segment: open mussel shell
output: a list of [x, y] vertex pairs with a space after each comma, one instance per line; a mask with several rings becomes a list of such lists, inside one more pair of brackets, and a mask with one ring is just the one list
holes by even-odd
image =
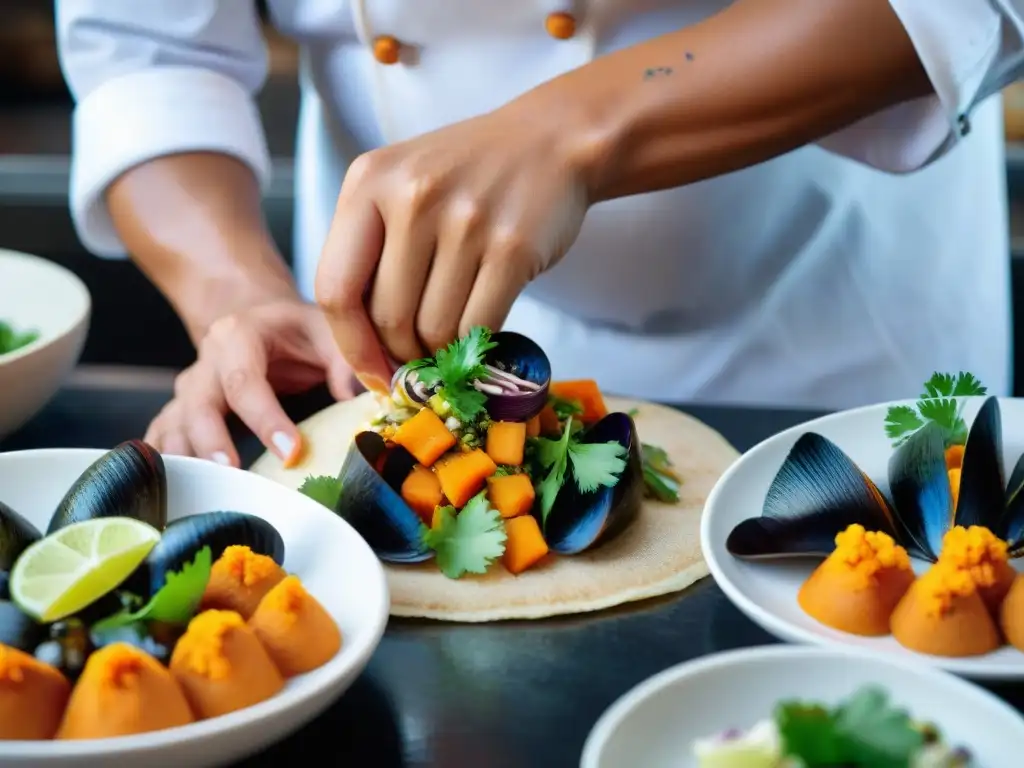
[[499, 332], [490, 337], [496, 346], [487, 353], [484, 360], [489, 372], [487, 377], [477, 380], [474, 386], [488, 396], [485, 408], [489, 416], [495, 421], [526, 421], [537, 415], [546, 405], [551, 376], [551, 363], [540, 346], [524, 335], [512, 332]]
[[421, 562], [433, 558], [433, 551], [423, 543], [423, 522], [400, 496], [402, 467], [406, 467], [406, 475], [415, 462], [402, 447], [387, 448], [381, 435], [373, 432], [362, 432], [356, 436], [348, 452], [339, 477], [342, 489], [335, 511], [357, 531], [381, 560], [399, 563]]
[[152, 549], [143, 564], [125, 586], [130, 591], [138, 590], [144, 583], [144, 595], [151, 596], [164, 586], [168, 573], [180, 571], [185, 564], [192, 562], [199, 551], [206, 547], [211, 549], [211, 561], [215, 562], [229, 546], [245, 546], [255, 553], [270, 557], [280, 565], [284, 563], [285, 545], [280, 534], [272, 524], [259, 517], [234, 511], [214, 511], [179, 518], [168, 524], [156, 546]]
[[32, 653], [39, 641], [44, 637], [45, 628], [24, 613], [12, 602], [5, 600], [0, 600], [0, 644], [15, 648], [24, 652]]
[[1018, 460], [1012, 472], [1007, 486], [1006, 501], [1001, 527], [1009, 547], [1009, 554], [1013, 557], [1019, 557], [1024, 555], [1024, 454]]
[[58, 505], [47, 530], [47, 535], [70, 524], [101, 517], [131, 517], [162, 530], [166, 524], [167, 490], [165, 467], [158, 450], [139, 440], [133, 440], [121, 444], [105, 454], [84, 471]]
[[1005, 507], [1004, 474], [1002, 459], [1003, 450], [1001, 424], [1001, 412], [997, 397], [989, 397], [982, 405], [971, 427], [965, 446], [961, 471], [959, 491], [954, 520], [955, 525], [967, 527], [982, 526], [989, 528], [996, 536], [1004, 537], [1006, 532], [1002, 528]]
[[8, 598], [8, 574], [20, 554], [30, 545], [40, 538], [41, 534], [30, 522], [4, 503], [0, 502], [0, 599]]
[[572, 472], [571, 462], [564, 481], [544, 526], [544, 537], [551, 550], [563, 555], [573, 555], [590, 549], [614, 537], [635, 519], [641, 507], [644, 489], [639, 438], [632, 418], [623, 412], [609, 413], [578, 437], [580, 442], [586, 444], [618, 442], [628, 450], [627, 464], [615, 485], [584, 494], [579, 490]]
[[929, 422], [898, 447], [889, 460], [888, 475], [890, 488], [897, 517], [898, 539], [911, 554], [934, 562], [941, 550], [943, 537], [953, 524], [954, 515], [953, 500], [945, 459], [945, 431], [934, 422]]
[[859, 524], [870, 530], [896, 535], [891, 507], [879, 489], [836, 444], [817, 433], [802, 434], [791, 449], [769, 488], [761, 516], [742, 521], [730, 532], [725, 547], [734, 556], [746, 559], [762, 559], [804, 556], [826, 557], [835, 549], [835, 536], [853, 524]]

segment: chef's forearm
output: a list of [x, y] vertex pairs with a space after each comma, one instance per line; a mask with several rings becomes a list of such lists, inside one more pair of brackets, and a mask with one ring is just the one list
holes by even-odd
[[703, 23], [609, 55], [538, 89], [538, 97], [548, 88], [547, 101], [566, 111], [563, 124], [575, 126], [576, 156], [587, 178], [593, 201], [677, 186], [753, 165], [818, 139], [886, 107], [929, 93], [932, 88], [911, 42], [887, 0], [741, 0]]
[[114, 224], [133, 259], [174, 306], [194, 341], [198, 341], [215, 319], [249, 305], [296, 295], [293, 281], [267, 230], [262, 212], [260, 190], [255, 176], [246, 165], [226, 154], [193, 153], [161, 157], [133, 168], [117, 179], [107, 191], [107, 202]]

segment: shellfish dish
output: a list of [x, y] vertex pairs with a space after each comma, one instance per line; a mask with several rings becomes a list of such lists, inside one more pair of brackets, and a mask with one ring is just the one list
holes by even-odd
[[445, 576], [455, 579], [500, 565], [511, 575], [521, 574], [552, 556], [571, 556], [595, 549], [630, 525], [637, 516], [644, 496], [667, 502], [677, 501], [680, 478], [663, 450], [640, 442], [631, 413], [609, 412], [597, 383], [587, 380], [552, 382], [550, 362], [539, 346], [525, 336], [478, 327], [434, 356], [409, 363], [396, 370], [378, 416], [355, 437], [337, 477], [309, 477], [299, 490], [333, 509], [357, 530], [383, 562], [402, 564], [433, 561]]
[[746, 729], [731, 728], [694, 744], [693, 753], [699, 768], [881, 768], [970, 768], [975, 764], [968, 749], [949, 745], [934, 724], [915, 722], [907, 712], [892, 706], [886, 691], [866, 685], [836, 707], [800, 701], [780, 701], [771, 716]]
[[163, 460], [157, 451], [142, 441], [128, 441], [107, 452], [85, 470], [56, 506], [45, 532], [36, 529], [20, 512], [0, 503], [0, 740], [99, 739], [147, 733], [216, 717], [257, 704], [281, 692], [289, 678], [312, 671], [336, 657], [344, 640], [335, 621], [295, 575], [284, 571], [285, 545], [280, 533], [265, 519], [234, 510], [207, 511], [167, 522], [167, 484]]
[[[1024, 455], [1005, 467], [1000, 404], [971, 373], [934, 374], [916, 404], [890, 407], [883, 426], [892, 444], [885, 477], [868, 477], [838, 445], [814, 431], [802, 434], [793, 445], [768, 490], [761, 515], [738, 523], [729, 535], [725, 546], [733, 557], [766, 563], [797, 557], [817, 559], [817, 565], [796, 594], [800, 608], [820, 624], [842, 632], [868, 637], [890, 635], [898, 644], [917, 653], [943, 657], [977, 657], [1009, 645], [1024, 652], [1024, 576], [1015, 565], [1024, 554]], [[965, 398], [984, 398], [970, 427], [963, 418]]]

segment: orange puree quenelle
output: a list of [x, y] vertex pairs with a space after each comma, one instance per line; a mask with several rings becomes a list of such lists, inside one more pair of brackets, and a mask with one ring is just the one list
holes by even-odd
[[73, 691], [57, 735], [57, 739], [97, 739], [145, 733], [184, 725], [193, 722], [194, 718], [181, 689], [166, 668], [146, 653], [126, 643], [115, 643], [94, 652], [90, 657]]
[[834, 552], [811, 574], [798, 593], [798, 603], [808, 615], [827, 626], [857, 635], [876, 636], [889, 634], [891, 613], [915, 579], [907, 552], [885, 533], [868, 531], [855, 523], [836, 536]]
[[967, 528], [958, 526], [949, 530], [943, 538], [940, 560], [968, 571], [977, 586], [978, 592], [993, 617], [997, 617], [1002, 603], [1013, 583], [1016, 573], [1008, 561], [1007, 544], [984, 527], [974, 526]]
[[1019, 574], [1015, 579], [1008, 593], [1001, 606], [1000, 615], [1000, 626], [1006, 638], [1007, 642], [1019, 650], [1024, 651], [1024, 574]]
[[246, 619], [251, 616], [265, 595], [287, 575], [284, 571], [271, 557], [254, 553], [246, 546], [228, 546], [213, 565], [208, 583], [201, 602], [201, 609], [233, 610]]
[[891, 623], [892, 634], [899, 643], [910, 650], [939, 656], [960, 657], [979, 655], [993, 651], [1002, 645], [998, 630], [970, 571], [950, 561], [940, 559], [925, 574], [918, 578], [893, 612]]
[[0, 644], [0, 740], [38, 740], [51, 739], [57, 731], [71, 691], [71, 684], [58, 670], [16, 649]]
[[297, 577], [289, 575], [267, 593], [250, 619], [249, 624], [283, 675], [289, 677], [310, 671], [329, 661], [341, 647], [342, 637], [337, 624], [318, 601], [307, 592]]
[[277, 694], [284, 687], [284, 679], [258, 638], [236, 611], [207, 610], [194, 618], [176, 645], [170, 661], [170, 671], [180, 685], [198, 718], [212, 718], [256, 704]]

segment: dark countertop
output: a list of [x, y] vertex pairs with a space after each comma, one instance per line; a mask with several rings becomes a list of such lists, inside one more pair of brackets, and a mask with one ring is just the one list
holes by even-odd
[[[331, 709], [304, 730], [244, 764], [254, 766], [292, 764], [398, 767], [477, 768], [566, 768], [577, 765], [585, 737], [601, 713], [629, 688], [667, 667], [717, 651], [776, 642], [733, 607], [710, 578], [681, 593], [595, 614], [538, 621], [467, 625], [392, 619], [381, 644], [362, 677]], [[94, 369], [80, 371], [40, 416], [0, 446], [0, 451], [44, 447], [110, 447], [120, 441], [142, 435], [148, 421], [169, 397], [171, 375]], [[738, 449], [745, 450], [778, 431], [819, 415], [815, 412], [685, 407], [687, 411], [722, 432]], [[299, 419], [326, 405], [328, 397], [318, 392], [288, 402], [288, 410]], [[1024, 685], [989, 687], [1024, 710]], [[244, 461], [252, 461], [261, 451], [250, 435], [240, 442]]]

